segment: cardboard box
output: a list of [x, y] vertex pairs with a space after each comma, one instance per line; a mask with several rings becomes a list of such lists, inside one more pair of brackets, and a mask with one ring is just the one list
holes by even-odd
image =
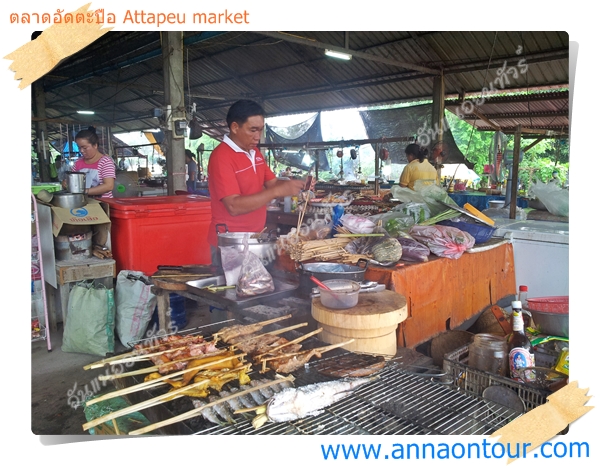
[[110, 247], [110, 237], [111, 221], [109, 215], [109, 205], [94, 199], [89, 199], [86, 205], [78, 208], [70, 209], [53, 206], [51, 207], [52, 213], [52, 232], [55, 237], [59, 236], [65, 225], [92, 225], [93, 235], [93, 243], [102, 246]]

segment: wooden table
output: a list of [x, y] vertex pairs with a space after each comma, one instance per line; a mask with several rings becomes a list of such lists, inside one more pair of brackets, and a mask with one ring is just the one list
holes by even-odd
[[57, 308], [61, 309], [63, 328], [66, 323], [68, 311], [68, 303], [71, 283], [88, 280], [98, 280], [109, 289], [113, 288], [113, 280], [116, 276], [116, 264], [114, 259], [100, 259], [93, 257], [85, 260], [69, 261], [56, 261], [55, 269], [56, 271], [58, 290], [52, 286], [47, 286], [48, 299], [49, 323], [52, 331], [57, 331]]
[[365, 273], [365, 280], [372, 280], [385, 284], [387, 289], [395, 291], [406, 297], [408, 309], [408, 317], [398, 326], [398, 346], [413, 348], [447, 330], [454, 329], [471, 322], [487, 307], [495, 304], [501, 299], [516, 292], [513, 246], [505, 240], [494, 240], [478, 245], [479, 252], [465, 253], [458, 259], [440, 258], [431, 254], [429, 261], [421, 263], [407, 263], [399, 267], [384, 268], [370, 265]]

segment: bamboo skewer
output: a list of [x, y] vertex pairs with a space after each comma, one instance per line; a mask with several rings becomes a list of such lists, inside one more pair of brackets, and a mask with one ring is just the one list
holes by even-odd
[[245, 352], [240, 354], [231, 356], [214, 361], [208, 362], [202, 365], [191, 368], [189, 368], [148, 381], [115, 391], [87, 401], [86, 406], [112, 398], [141, 390], [164, 380], [169, 379], [173, 379], [190, 371], [206, 369], [210, 366], [229, 360], [246, 356]]
[[216, 356], [223, 353], [228, 351], [224, 349], [216, 352], [204, 354], [203, 357], [198, 356], [194, 356], [186, 358], [174, 360], [167, 363], [162, 364], [127, 372], [120, 373], [107, 375], [102, 375], [97, 378], [101, 381], [112, 380], [131, 376], [147, 374], [155, 372], [159, 372], [161, 368], [179, 362], [184, 362], [194, 360], [200, 360], [204, 358], [209, 357]]
[[[169, 401], [175, 395], [183, 394], [185, 391], [205, 385], [208, 385], [211, 381], [210, 379], [206, 379], [199, 382], [194, 383], [158, 396], [146, 401], [132, 405], [117, 411], [112, 412], [91, 421], [83, 425], [83, 429], [84, 431], [110, 420], [156, 405], [159, 401], [164, 402]], [[241, 368], [232, 370], [226, 374], [230, 374], [235, 371], [238, 372], [243, 369], [247, 370], [251, 365], [246, 365]]]
[[[167, 345], [175, 342], [164, 342], [164, 343], [147, 347], [133, 350], [133, 351], [114, 356], [107, 358], [101, 360], [87, 365], [82, 368], [86, 370], [104, 367], [106, 363], [123, 359], [137, 355], [146, 354], [152, 354], [150, 353], [141, 353], [140, 351], [145, 351]], [[188, 340], [198, 338], [202, 335], [190, 335], [174, 341], [178, 344], [184, 343]], [[182, 345], [178, 347], [179, 349], [185, 345]]]
[[[255, 325], [260, 327], [258, 328], [261, 328], [270, 324], [273, 323], [293, 317], [292, 316], [292, 314], [287, 314], [289, 315], [282, 316], [272, 319], [266, 321], [260, 322], [253, 324], [249, 324], [241, 327], [255, 326]], [[227, 330], [227, 326], [218, 332], [213, 333], [213, 336], [216, 343], [217, 340], [217, 336], [222, 335]]]
[[285, 347], [294, 344], [298, 343], [307, 339], [314, 335], [319, 333], [323, 331], [323, 327], [318, 329], [291, 341], [289, 341], [271, 349], [268, 353], [260, 354], [255, 357], [255, 362], [260, 362], [263, 356], [265, 356], [269, 354], [273, 354]]
[[223, 397], [217, 401], [208, 403], [205, 405], [182, 414], [154, 424], [129, 432], [129, 435], [140, 435], [177, 422], [183, 421], [196, 416], [199, 415], [202, 410], [237, 397], [260, 389], [286, 381], [293, 381], [294, 377], [292, 375], [279, 379], [267, 382], [258, 386]]
[[255, 335], [253, 334], [248, 334], [251, 335], [247, 338], [237, 342], [230, 345], [230, 348], [233, 349], [237, 348], [240, 343], [246, 343], [266, 335], [277, 335], [302, 327], [309, 325], [305, 322], [288, 327], [268, 332]]
[[320, 353], [324, 353], [331, 350], [344, 346], [351, 343], [355, 341], [353, 338], [344, 342], [318, 348], [308, 349], [299, 352], [293, 353], [286, 353], [265, 358], [260, 361], [264, 363], [268, 361], [273, 360], [280, 359], [288, 357], [292, 357], [309, 353], [311, 351], [317, 350]]
[[[187, 349], [185, 345], [177, 347], [171, 348], [166, 350], [152, 353], [145, 353], [130, 357], [131, 358], [125, 358], [115, 361], [111, 361], [107, 363], [110, 365], [119, 364], [131, 362], [144, 361], [150, 360], [153, 357], [172, 352], [184, 350]], [[159, 367], [170, 363], [186, 361], [190, 359], [195, 359], [210, 355], [216, 355], [226, 350], [219, 350], [212, 353], [206, 353], [202, 355], [194, 356], [190, 358], [178, 359], [167, 362], [169, 363], [160, 364]]]

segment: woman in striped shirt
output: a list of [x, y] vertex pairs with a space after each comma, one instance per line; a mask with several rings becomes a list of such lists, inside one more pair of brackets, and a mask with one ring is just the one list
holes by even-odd
[[75, 139], [82, 157], [77, 160], [74, 165], [73, 170], [77, 172], [84, 172], [86, 175], [86, 194], [92, 197], [99, 198], [112, 198], [115, 184], [116, 174], [115, 164], [111, 158], [105, 155], [98, 150], [99, 139], [97, 135], [94, 127], [90, 127], [86, 130], [81, 130], [76, 134]]

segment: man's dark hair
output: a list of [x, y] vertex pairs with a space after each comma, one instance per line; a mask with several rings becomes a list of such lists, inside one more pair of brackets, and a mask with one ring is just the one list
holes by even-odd
[[264, 117], [265, 115], [264, 109], [257, 103], [251, 100], [247, 100], [243, 99], [236, 102], [231, 106], [227, 114], [226, 121], [229, 129], [234, 121], [241, 126], [247, 121], [249, 117], [260, 115]]

